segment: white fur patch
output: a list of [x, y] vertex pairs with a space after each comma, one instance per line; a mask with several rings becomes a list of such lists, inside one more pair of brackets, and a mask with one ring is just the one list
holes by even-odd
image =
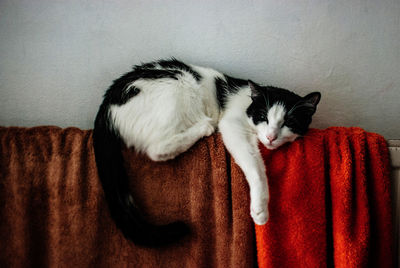
[[274, 104], [268, 111], [267, 117], [268, 119], [268, 124], [271, 129], [275, 128], [277, 129], [281, 127], [284, 122], [284, 118], [286, 114], [286, 110], [284, 106], [282, 104], [276, 103], [278, 104]]
[[286, 110], [284, 106], [278, 103], [272, 106], [269, 110], [267, 115], [268, 123], [266, 122], [259, 123], [258, 125], [254, 125], [250, 119], [249, 121], [250, 125], [252, 125], [256, 132], [259, 140], [262, 143], [269, 149], [273, 150], [288, 142], [292, 142], [299, 136], [292, 132], [288, 127], [284, 126], [284, 122], [286, 113]]

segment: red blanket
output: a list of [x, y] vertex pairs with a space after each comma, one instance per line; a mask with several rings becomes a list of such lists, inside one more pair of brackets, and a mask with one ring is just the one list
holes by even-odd
[[393, 267], [393, 249], [388, 149], [385, 140], [379, 135], [366, 132], [358, 128], [343, 128], [336, 127], [323, 130], [312, 130], [303, 138], [277, 151], [271, 151], [261, 148], [267, 168], [270, 190], [270, 220], [265, 226], [256, 226], [257, 250], [259, 267], [324, 267], [328, 266], [343, 267]]

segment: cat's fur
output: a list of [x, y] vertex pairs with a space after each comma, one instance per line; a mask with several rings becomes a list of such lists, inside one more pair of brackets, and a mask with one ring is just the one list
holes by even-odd
[[150, 224], [144, 220], [128, 190], [128, 179], [122, 163], [121, 144], [134, 148], [138, 152], [143, 153], [155, 161], [169, 160], [186, 151], [201, 138], [212, 134], [218, 128], [222, 135], [224, 144], [244, 173], [249, 184], [251, 201], [250, 213], [255, 223], [262, 225], [268, 221], [268, 206], [269, 196], [267, 179], [264, 164], [259, 151], [258, 142], [270, 149], [275, 149], [285, 143], [294, 141], [297, 137], [306, 133], [320, 98], [320, 93], [316, 92], [301, 97], [287, 90], [274, 87], [262, 87], [250, 81], [233, 78], [212, 69], [186, 64], [174, 59], [148, 63], [133, 67], [132, 71], [115, 80], [106, 93], [96, 118], [93, 136], [96, 160], [99, 174], [112, 217], [125, 236], [138, 244], [149, 246], [164, 245], [177, 239], [189, 231], [186, 224], [179, 222], [163, 226], [157, 226]]

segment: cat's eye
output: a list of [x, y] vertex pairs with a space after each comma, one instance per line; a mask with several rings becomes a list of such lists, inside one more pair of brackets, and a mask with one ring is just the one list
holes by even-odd
[[261, 115], [261, 119], [264, 120], [268, 125], [268, 120], [267, 115]]

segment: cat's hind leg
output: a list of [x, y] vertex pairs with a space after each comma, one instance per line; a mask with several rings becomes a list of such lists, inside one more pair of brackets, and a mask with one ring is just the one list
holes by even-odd
[[211, 135], [215, 130], [215, 120], [208, 117], [206, 117], [184, 131], [177, 133], [174, 135], [149, 146], [147, 151], [147, 155], [154, 161], [164, 161], [169, 160], [174, 158], [178, 155], [184, 152], [194, 145], [197, 141], [203, 137]]

